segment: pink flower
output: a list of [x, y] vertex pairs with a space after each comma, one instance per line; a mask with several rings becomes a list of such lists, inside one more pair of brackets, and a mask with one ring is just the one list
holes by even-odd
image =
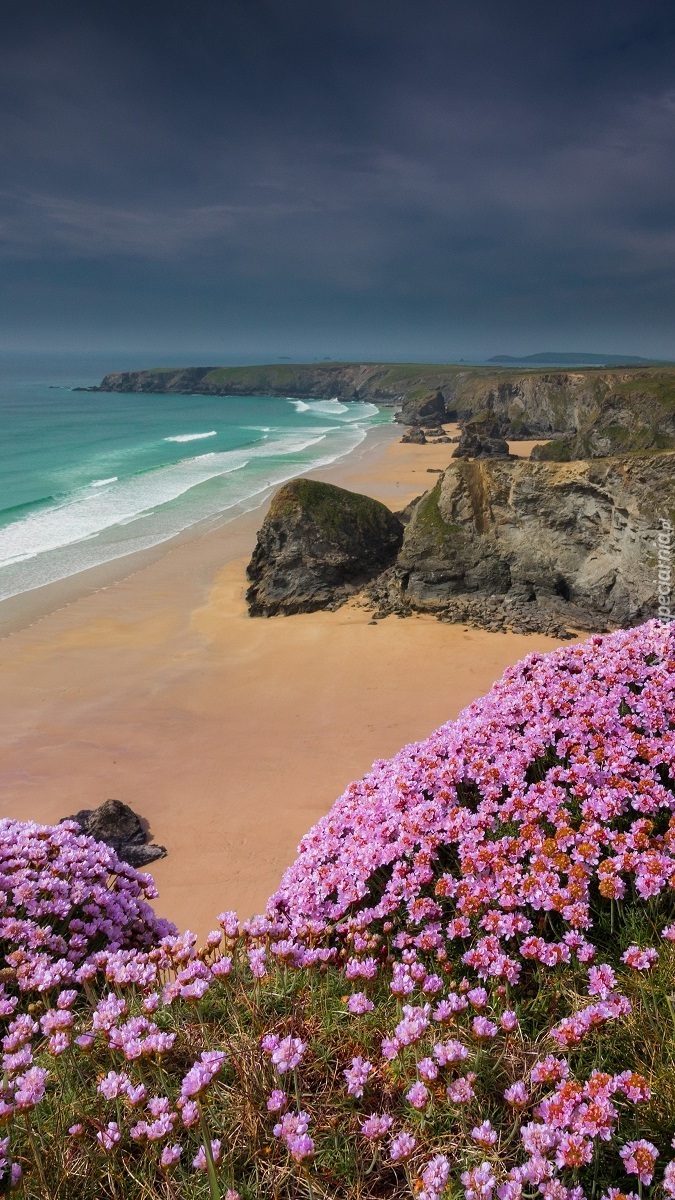
[[350, 995], [348, 1002], [348, 1008], [351, 1013], [356, 1015], [360, 1015], [373, 1010], [374, 1006], [373, 1002], [368, 999], [363, 992], [357, 992]]
[[622, 961], [635, 970], [646, 971], [652, 968], [658, 960], [658, 951], [652, 948], [641, 949], [635, 945], [631, 945], [622, 956]]
[[178, 1143], [170, 1146], [165, 1146], [162, 1150], [160, 1161], [161, 1165], [164, 1170], [170, 1170], [177, 1164], [182, 1154], [182, 1148]]
[[305, 1133], [303, 1134], [291, 1134], [286, 1140], [287, 1147], [292, 1158], [299, 1163], [313, 1156], [315, 1152], [314, 1142], [310, 1136]]
[[200, 1058], [186, 1074], [182, 1081], [180, 1092], [182, 1099], [192, 1098], [200, 1094], [212, 1081], [222, 1069], [226, 1058], [225, 1052], [215, 1051], [206, 1051], [201, 1054]]
[[436, 1060], [441, 1067], [448, 1065], [452, 1065], [466, 1060], [469, 1056], [469, 1049], [456, 1039], [451, 1039], [445, 1043], [437, 1043], [433, 1049], [433, 1053]]
[[485, 1148], [490, 1148], [496, 1144], [498, 1137], [489, 1120], [484, 1120], [480, 1125], [473, 1128], [471, 1132], [471, 1137], [479, 1144]]
[[511, 1010], [505, 1010], [500, 1017], [500, 1026], [503, 1032], [512, 1032], [517, 1029], [519, 1024], [517, 1014]]
[[121, 1135], [117, 1123], [111, 1120], [107, 1126], [96, 1134], [97, 1139], [103, 1148], [107, 1151], [112, 1150], [121, 1139]]
[[280, 1074], [294, 1070], [302, 1060], [306, 1050], [306, 1044], [301, 1039], [288, 1036], [282, 1040], [272, 1049], [271, 1056], [272, 1061]]
[[662, 1183], [663, 1189], [669, 1197], [675, 1197], [675, 1160], [671, 1160], [665, 1168]]
[[419, 1073], [423, 1080], [427, 1082], [432, 1082], [438, 1077], [439, 1071], [438, 1067], [434, 1061], [430, 1057], [426, 1057], [418, 1062], [417, 1067]]
[[412, 1106], [421, 1111], [427, 1106], [430, 1097], [429, 1092], [423, 1083], [418, 1081], [414, 1083], [406, 1094], [406, 1098]]
[[521, 1108], [526, 1106], [529, 1100], [529, 1094], [524, 1082], [521, 1080], [516, 1082], [505, 1090], [504, 1097], [508, 1104], [515, 1108]]
[[364, 1136], [370, 1140], [377, 1140], [383, 1137], [391, 1127], [393, 1123], [393, 1119], [388, 1115], [373, 1114], [361, 1121], [361, 1130]]
[[274, 1089], [271, 1093], [267, 1101], [266, 1107], [269, 1112], [279, 1112], [286, 1108], [288, 1102], [285, 1092], [280, 1089]]
[[491, 1200], [496, 1183], [492, 1168], [489, 1163], [483, 1162], [480, 1166], [461, 1174], [461, 1181], [464, 1187], [466, 1200]]
[[658, 1156], [658, 1150], [654, 1145], [643, 1138], [626, 1144], [619, 1152], [627, 1172], [638, 1176], [640, 1183], [647, 1185], [651, 1184], [654, 1172], [655, 1163]]
[[473, 1099], [475, 1095], [471, 1081], [465, 1077], [460, 1077], [448, 1086], [447, 1091], [448, 1100], [453, 1103], [460, 1104], [464, 1104], [468, 1103]]
[[436, 1155], [428, 1164], [421, 1174], [421, 1180], [423, 1184], [423, 1189], [419, 1194], [419, 1200], [440, 1200], [448, 1184], [450, 1173], [450, 1163], [445, 1155]]
[[604, 1001], [615, 986], [615, 974], [612, 968], [607, 964], [600, 964], [602, 965], [590, 967], [588, 972], [589, 984], [588, 990], [590, 995], [599, 995]]
[[[193, 1161], [193, 1168], [196, 1170], [207, 1171], [207, 1161], [205, 1147], [202, 1145]], [[219, 1161], [221, 1153], [221, 1143], [219, 1139], [214, 1139], [210, 1141], [211, 1153], [215, 1164]]]
[[475, 1037], [480, 1040], [486, 1040], [495, 1037], [498, 1031], [497, 1026], [491, 1021], [484, 1017], [475, 1017], [472, 1022], [472, 1030]]
[[350, 1068], [345, 1069], [343, 1073], [347, 1081], [347, 1089], [348, 1093], [358, 1098], [363, 1097], [363, 1091], [369, 1075], [372, 1070], [372, 1064], [361, 1056], [357, 1056], [352, 1059], [352, 1064]]
[[404, 1131], [391, 1141], [390, 1146], [390, 1157], [391, 1161], [402, 1161], [410, 1157], [415, 1148], [416, 1140], [413, 1136]]

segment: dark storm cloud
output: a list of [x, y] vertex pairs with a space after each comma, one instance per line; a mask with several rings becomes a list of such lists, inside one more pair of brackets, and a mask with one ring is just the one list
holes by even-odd
[[327, 345], [337, 353], [460, 354], [555, 345], [675, 354], [672, 320], [675, 297], [675, 14], [669, 4], [528, 4], [289, 0], [78, 5], [11, 4], [0, 52], [0, 268], [7, 343], [18, 333], [77, 337], [80, 330], [153, 344], [214, 345], [230, 329], [232, 347], [273, 346], [285, 338], [301, 349]]

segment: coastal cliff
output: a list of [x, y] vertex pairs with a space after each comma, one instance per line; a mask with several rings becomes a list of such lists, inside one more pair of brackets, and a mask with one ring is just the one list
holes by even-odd
[[108, 374], [94, 391], [157, 394], [175, 393], [228, 396], [262, 395], [372, 402], [382, 406], [401, 407], [404, 424], [424, 423], [423, 411], [431, 405], [435, 419], [457, 420], [460, 424], [489, 422], [503, 438], [552, 438], [550, 445], [537, 451], [536, 457], [562, 461], [630, 453], [675, 449], [675, 367], [594, 368], [570, 370], [515, 370], [442, 365], [367, 363], [324, 363], [320, 364], [274, 364], [265, 366], [168, 368]]
[[[409, 508], [401, 547], [392, 566], [380, 571], [364, 592], [364, 601], [378, 617], [423, 612], [488, 628], [564, 635], [569, 628], [603, 631], [633, 625], [658, 611], [657, 531], [660, 517], [675, 523], [675, 453], [559, 464], [519, 459], [455, 459], [431, 489]], [[312, 580], [318, 557], [316, 530], [285, 504], [282, 488], [260, 534], [248, 576], [281, 579], [296, 611], [340, 605], [350, 592], [323, 572], [319, 589]], [[331, 518], [331, 538], [349, 546], [351, 582], [374, 574], [373, 545], [353, 538], [350, 524], [334, 506]], [[314, 484], [314, 500], [331, 509], [332, 497], [327, 484]], [[249, 591], [251, 614], [259, 615], [258, 596]], [[352, 508], [374, 503], [365, 497], [353, 496]], [[395, 555], [392, 537], [386, 552]]]

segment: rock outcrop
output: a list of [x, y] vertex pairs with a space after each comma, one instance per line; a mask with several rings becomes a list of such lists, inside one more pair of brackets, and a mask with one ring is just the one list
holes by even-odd
[[406, 429], [401, 439], [402, 443], [423, 445], [427, 443], [427, 438], [422, 428], [418, 426], [411, 426]]
[[408, 396], [404, 399], [401, 411], [395, 414], [395, 420], [407, 426], [438, 426], [448, 419], [444, 394], [437, 389], [421, 395], [415, 394]]
[[261, 366], [169, 368], [108, 374], [94, 391], [314, 398], [338, 398], [343, 401], [367, 401], [384, 406], [402, 406], [401, 417], [403, 424], [495, 421], [499, 437], [553, 439], [550, 448], [536, 452], [539, 458], [559, 461], [644, 451], [675, 449], [675, 368], [666, 366], [520, 370], [508, 368], [378, 363], [277, 364]]
[[632, 625], [658, 613], [658, 529], [661, 516], [675, 522], [675, 453], [559, 464], [523, 460], [454, 461], [435, 486], [414, 507], [395, 566], [373, 583], [366, 594], [378, 613], [424, 611], [493, 628], [513, 628], [557, 633], [566, 627], [599, 630]]
[[491, 424], [481, 426], [475, 423], [468, 423], [463, 430], [456, 448], [452, 453], [452, 458], [495, 458], [508, 459], [510, 455], [508, 444], [505, 439], [500, 436], [495, 425]]
[[70, 817], [62, 819], [75, 821], [87, 835], [110, 846], [122, 860], [137, 868], [144, 866], [166, 855], [166, 848], [155, 844], [148, 844], [148, 836], [140, 817], [127, 805], [117, 799], [108, 799], [95, 810], [83, 809]]
[[286, 483], [276, 494], [258, 535], [257, 544], [247, 570], [250, 583], [246, 597], [252, 617], [299, 613], [338, 607], [350, 595], [393, 562], [402, 543], [403, 524], [386, 506], [368, 497], [328, 484], [301, 478]]

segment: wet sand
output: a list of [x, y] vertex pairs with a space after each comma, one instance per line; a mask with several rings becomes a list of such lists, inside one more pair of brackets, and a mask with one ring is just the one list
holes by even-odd
[[[258, 509], [219, 529], [165, 547], [138, 563], [115, 567], [124, 577], [67, 581], [44, 594], [29, 612], [32, 623], [0, 641], [0, 815], [49, 822], [112, 796], [131, 804], [150, 824], [152, 834], [170, 853], [151, 868], [161, 893], [156, 908], [182, 926], [205, 934], [219, 910], [232, 907], [245, 916], [261, 909], [293, 857], [300, 837], [353, 779], [409, 741], [423, 737], [485, 691], [506, 667], [533, 649], [548, 650], [558, 643], [545, 637], [495, 634], [442, 624], [426, 616], [369, 623], [371, 615], [358, 607], [272, 620], [249, 619], [244, 601], [246, 563], [264, 510]], [[315, 475], [380, 498], [396, 510], [434, 484], [433, 469], [447, 466], [451, 445], [403, 446], [388, 427], [353, 456]], [[25, 614], [14, 610], [7, 623], [26, 624]]]

